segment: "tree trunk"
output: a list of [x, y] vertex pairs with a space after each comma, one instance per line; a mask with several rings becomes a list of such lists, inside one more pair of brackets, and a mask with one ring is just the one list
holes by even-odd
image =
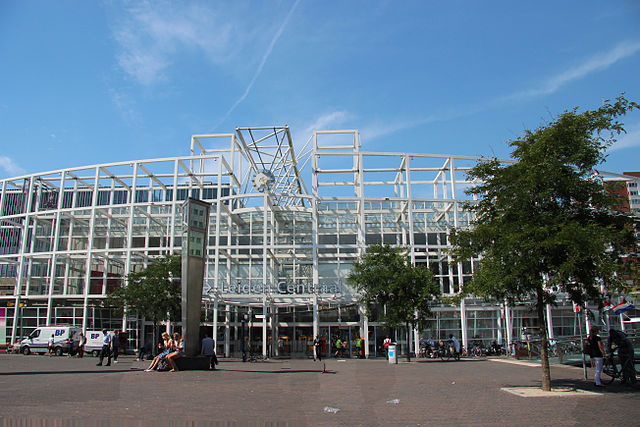
[[410, 334], [409, 323], [406, 323], [406, 333], [407, 353], [407, 361], [409, 362], [411, 361], [410, 354], [411, 350], [410, 343]]
[[551, 391], [551, 385], [550, 370], [547, 346], [548, 342], [547, 333], [546, 322], [544, 314], [545, 306], [543, 295], [544, 290], [539, 286], [537, 292], [537, 303], [536, 307], [540, 329], [541, 345], [540, 352], [542, 372], [542, 391]]

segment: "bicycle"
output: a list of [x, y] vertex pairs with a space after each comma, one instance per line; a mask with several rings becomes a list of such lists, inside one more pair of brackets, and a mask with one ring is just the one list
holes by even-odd
[[611, 384], [615, 379], [620, 378], [622, 382], [626, 382], [624, 375], [625, 370], [634, 374], [629, 376], [629, 380], [632, 385], [636, 382], [634, 363], [633, 359], [626, 359], [623, 367], [617, 358], [612, 355], [605, 359], [602, 373], [605, 374], [601, 377], [601, 381], [606, 384]]
[[261, 352], [256, 352], [250, 351], [248, 361], [252, 363], [259, 362], [264, 362], [268, 361], [268, 357], [263, 355]]
[[454, 351], [452, 347], [453, 345], [454, 344], [449, 342], [443, 345], [441, 343], [440, 350], [440, 354], [439, 354], [442, 361], [447, 361], [453, 358], [454, 360], [459, 361], [460, 359], [460, 353]]

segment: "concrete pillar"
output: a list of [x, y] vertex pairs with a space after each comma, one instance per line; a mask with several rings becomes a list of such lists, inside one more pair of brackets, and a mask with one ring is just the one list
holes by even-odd
[[511, 314], [511, 310], [507, 302], [505, 301], [505, 313], [506, 335], [506, 343], [505, 348], [509, 349], [509, 347], [513, 341], [512, 333]]
[[503, 320], [502, 316], [504, 312], [504, 307], [501, 308], [503, 309], [499, 309], [497, 315], [497, 344], [502, 345], [504, 340], [503, 335]]
[[466, 307], [466, 303], [463, 297], [460, 304], [461, 324], [461, 334], [462, 346], [466, 349], [468, 349], [468, 339], [467, 324]]
[[262, 331], [262, 356], [266, 359], [268, 350], [267, 345], [267, 304], [266, 297], [267, 296], [263, 297], [262, 311], [263, 317], [262, 322], [263, 326]]
[[231, 320], [230, 311], [231, 306], [227, 304], [225, 307], [225, 325], [224, 348], [224, 353], [225, 357], [230, 358], [230, 331], [231, 333], [230, 324]]
[[214, 296], [213, 307], [213, 316], [212, 329], [212, 333], [211, 337], [213, 338], [215, 343], [217, 344], [218, 340], [217, 334], [218, 324], [218, 295]]

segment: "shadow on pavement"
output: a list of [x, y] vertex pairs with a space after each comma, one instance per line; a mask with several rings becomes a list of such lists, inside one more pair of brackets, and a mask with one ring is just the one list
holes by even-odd
[[230, 372], [253, 373], [257, 373], [280, 374], [285, 374], [308, 373], [317, 373], [336, 374], [336, 372], [327, 370], [323, 372], [322, 370], [312, 370], [308, 369], [304, 370], [252, 370], [230, 369], [224, 369], [218, 368], [217, 370], [221, 371]]
[[42, 375], [65, 374], [96, 374], [115, 373], [136, 372], [145, 371], [141, 368], [139, 369], [133, 368], [128, 369], [108, 370], [84, 370], [50, 371], [40, 371], [18, 372], [0, 372], [0, 376], [9, 376], [32, 375]]
[[452, 362], [459, 363], [465, 363], [484, 362], [488, 360], [485, 358], [478, 358], [470, 359], [462, 358], [459, 360], [450, 359], [448, 360], [443, 360], [439, 358], [436, 358], [432, 359], [419, 359], [415, 361], [418, 363], [436, 363], [434, 362], [448, 363]]
[[610, 384], [603, 387], [596, 387], [594, 383], [593, 379], [587, 380], [561, 379], [555, 380], [551, 380], [552, 387], [570, 387], [578, 389], [593, 391], [604, 393], [636, 393], [640, 391], [640, 384], [636, 383], [635, 385], [627, 385], [617, 380]]
[[[611, 394], [634, 394], [640, 392], [640, 384], [637, 383], [632, 386], [623, 384], [618, 381], [602, 387], [596, 387], [592, 379], [591, 380], [577, 379], [551, 379], [551, 385], [552, 389], [557, 388], [565, 388], [589, 391]], [[518, 388], [519, 387], [536, 387], [541, 388], [541, 381], [536, 381], [535, 383], [527, 385], [519, 384], [506, 384], [502, 387]]]

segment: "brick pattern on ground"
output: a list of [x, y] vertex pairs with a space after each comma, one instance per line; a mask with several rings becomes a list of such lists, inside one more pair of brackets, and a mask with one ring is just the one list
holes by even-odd
[[[552, 366], [553, 387], [573, 387], [603, 393], [593, 396], [523, 398], [503, 391], [501, 387], [540, 386], [540, 367], [494, 362], [482, 359], [464, 359], [458, 362], [422, 361], [389, 365], [386, 360], [356, 360], [316, 362], [312, 360], [277, 360], [260, 363], [221, 360], [218, 371], [142, 372], [149, 362], [136, 362], [133, 357], [121, 356], [117, 365], [96, 367], [94, 358], [73, 359], [41, 356], [0, 355], [0, 394], [3, 404], [0, 408], [0, 418], [10, 425], [48, 420], [67, 422], [85, 421], [87, 425], [118, 422], [140, 422], [144, 425], [193, 422], [197, 425], [224, 423], [230, 424], [357, 425], [600, 425], [635, 426], [640, 423], [640, 386], [629, 387], [616, 383], [603, 390], [594, 388], [591, 370], [589, 380], [583, 380], [582, 369], [560, 366]], [[325, 407], [340, 409], [335, 413], [324, 411]], [[327, 373], [322, 373], [325, 362]]]

